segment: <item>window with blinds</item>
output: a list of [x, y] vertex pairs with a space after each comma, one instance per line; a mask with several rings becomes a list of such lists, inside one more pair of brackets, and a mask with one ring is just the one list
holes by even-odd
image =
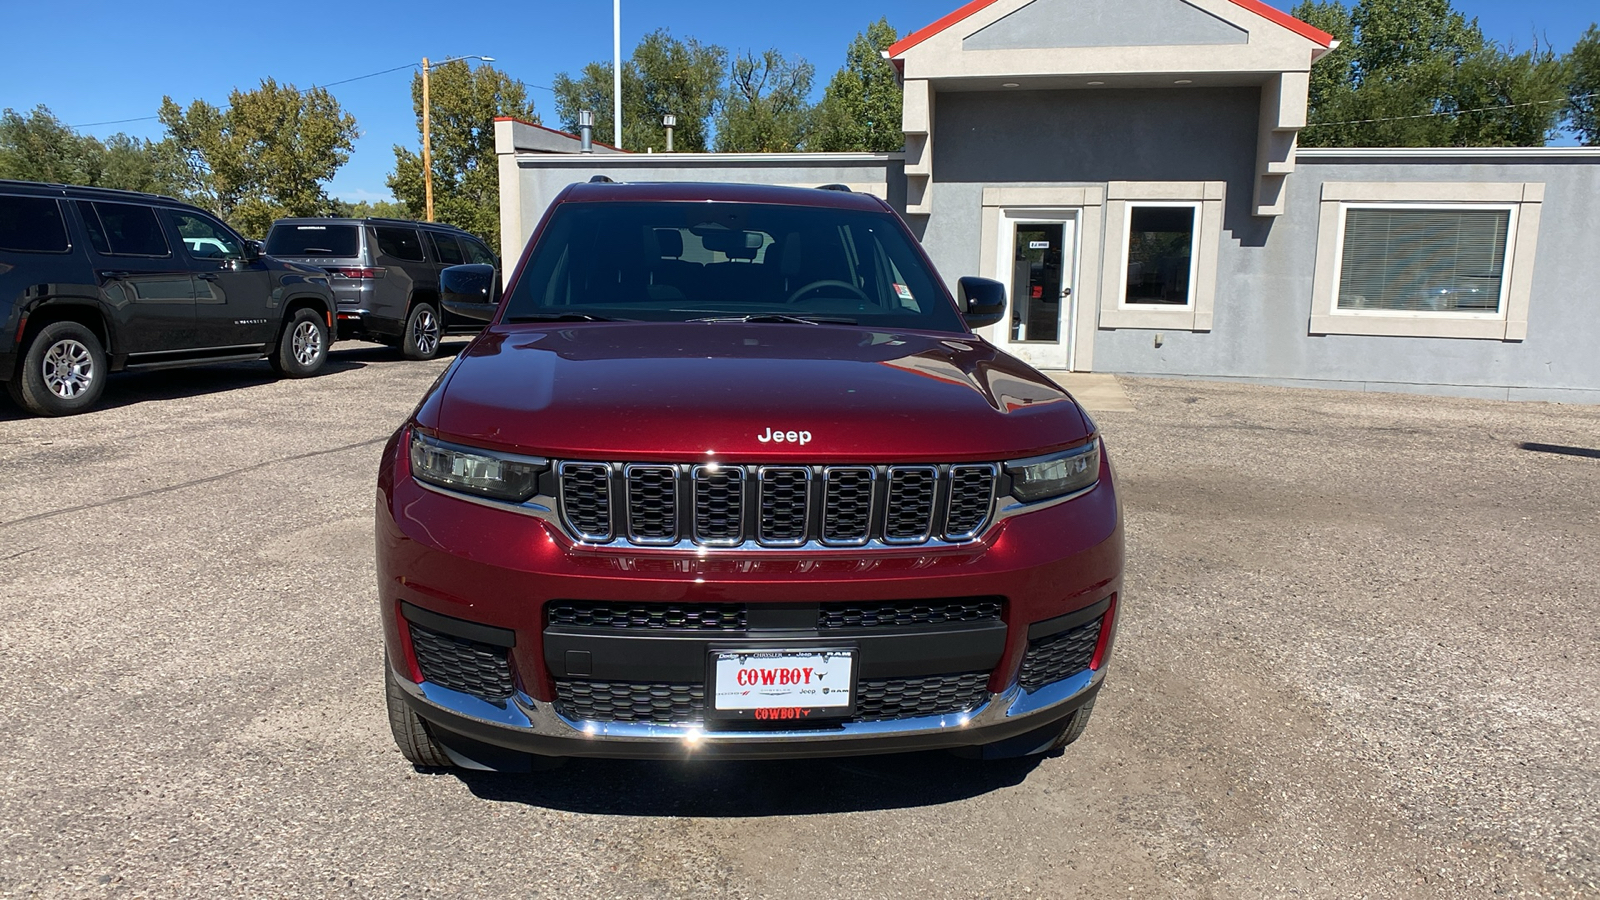
[[1361, 310], [1456, 313], [1496, 313], [1502, 310], [1502, 289], [1511, 213], [1508, 209], [1440, 209], [1351, 207], [1346, 209], [1337, 305], [1339, 311]]

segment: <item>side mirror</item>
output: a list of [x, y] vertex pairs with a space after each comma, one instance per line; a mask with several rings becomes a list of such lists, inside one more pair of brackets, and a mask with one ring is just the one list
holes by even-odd
[[465, 264], [444, 268], [440, 274], [440, 283], [442, 304], [448, 313], [463, 318], [487, 322], [492, 320], [500, 300], [500, 283], [494, 267], [486, 264]]
[[1004, 318], [1006, 311], [1006, 289], [1002, 283], [991, 279], [970, 276], [958, 279], [958, 302], [968, 326], [974, 329], [996, 324]]
[[264, 255], [264, 246], [261, 241], [251, 240], [246, 240], [243, 245], [243, 259], [247, 262], [254, 262]]

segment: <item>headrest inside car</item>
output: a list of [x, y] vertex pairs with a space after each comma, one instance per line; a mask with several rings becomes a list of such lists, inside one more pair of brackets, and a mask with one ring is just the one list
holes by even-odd
[[682, 256], [684, 244], [682, 234], [679, 230], [667, 228], [654, 229], [654, 235], [659, 247], [658, 256], [665, 257], [678, 258]]

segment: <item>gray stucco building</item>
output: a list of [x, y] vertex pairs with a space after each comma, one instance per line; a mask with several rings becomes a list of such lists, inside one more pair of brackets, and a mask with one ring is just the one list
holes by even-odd
[[1255, 0], [977, 0], [895, 44], [888, 54], [904, 75], [906, 149], [897, 154], [580, 154], [552, 144], [548, 130], [506, 120], [498, 124], [504, 255], [516, 258], [553, 196], [567, 184], [602, 173], [619, 181], [734, 181], [802, 185], [840, 183], [883, 197], [906, 217], [949, 282], [969, 273], [995, 278], [1011, 287], [1012, 321], [985, 330], [986, 337], [1041, 368], [1600, 403], [1600, 308], [1600, 148], [1300, 150], [1310, 66], [1335, 45], [1329, 36]]

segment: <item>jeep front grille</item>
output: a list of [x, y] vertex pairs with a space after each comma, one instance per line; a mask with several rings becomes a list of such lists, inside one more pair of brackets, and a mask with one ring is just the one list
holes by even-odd
[[976, 539], [993, 518], [999, 467], [994, 464], [789, 466], [630, 464], [567, 461], [557, 464], [561, 520], [568, 534], [582, 542], [603, 544], [622, 541], [639, 546], [723, 546], [798, 547], [813, 544], [836, 547], [925, 544], [931, 541], [962, 542]]

